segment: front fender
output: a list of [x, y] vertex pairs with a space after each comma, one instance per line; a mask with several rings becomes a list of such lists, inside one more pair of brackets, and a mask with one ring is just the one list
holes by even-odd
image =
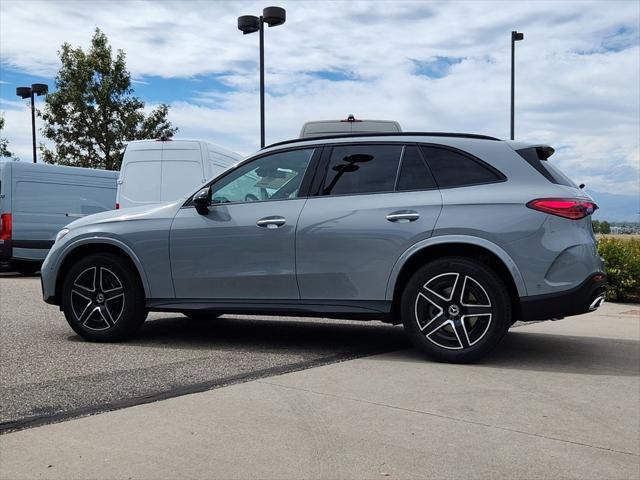
[[485, 239], [477, 237], [465, 235], [444, 235], [429, 238], [416, 243], [403, 252], [394, 265], [388, 280], [385, 295], [386, 300], [393, 300], [396, 281], [403, 267], [410, 259], [413, 255], [426, 248], [442, 244], [461, 243], [475, 246], [483, 248], [495, 254], [504, 264], [511, 274], [515, 284], [517, 292], [520, 297], [527, 295], [526, 287], [520, 271], [511, 257], [499, 246]]
[[99, 236], [89, 235], [87, 236], [74, 238], [63, 246], [60, 252], [54, 258], [56, 260], [46, 267], [51, 270], [51, 276], [56, 279], [57, 284], [59, 270], [66, 258], [75, 250], [79, 247], [89, 244], [108, 244], [116, 247], [120, 249], [131, 259], [137, 270], [143, 286], [146, 298], [150, 298], [151, 292], [147, 276], [140, 260], [132, 248], [120, 239], [107, 236]]

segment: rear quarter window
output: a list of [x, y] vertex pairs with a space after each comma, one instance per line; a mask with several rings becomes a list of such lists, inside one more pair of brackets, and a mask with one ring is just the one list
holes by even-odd
[[475, 159], [470, 156], [452, 149], [433, 146], [422, 146], [421, 149], [434, 176], [439, 187], [444, 188], [468, 186], [499, 182], [505, 179], [504, 175], [483, 162]]
[[543, 176], [552, 183], [577, 188], [577, 185], [558, 168], [550, 163], [547, 159], [550, 155], [542, 148], [538, 147], [526, 148], [515, 151]]

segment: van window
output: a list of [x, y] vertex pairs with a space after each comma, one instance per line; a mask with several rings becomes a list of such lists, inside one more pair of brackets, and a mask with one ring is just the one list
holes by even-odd
[[131, 162], [127, 164], [124, 174], [121, 195], [129, 201], [138, 202], [156, 202], [160, 201], [160, 186], [161, 166], [160, 161], [143, 161], [139, 162]]
[[417, 146], [406, 146], [403, 157], [398, 181], [397, 190], [401, 191], [416, 190], [424, 190], [437, 188], [435, 181], [420, 153]]
[[88, 215], [112, 209], [115, 195], [115, 189], [88, 185], [37, 182], [33, 181], [18, 181], [15, 186], [14, 208], [16, 213], [61, 214], [70, 213]]
[[213, 201], [218, 203], [239, 202], [253, 202], [279, 199], [296, 198], [308, 165], [313, 155], [314, 149], [303, 149], [277, 153], [259, 158], [236, 169], [212, 185]]
[[422, 151], [437, 182], [440, 188], [467, 186], [501, 181], [505, 178], [495, 170], [483, 163], [463, 154], [450, 149], [430, 146], [422, 146]]
[[403, 145], [352, 145], [350, 146], [337, 146], [333, 148], [326, 175], [323, 191], [323, 195], [336, 195], [390, 192], [394, 190], [398, 167]]
[[171, 161], [163, 160], [162, 165], [162, 178], [161, 201], [171, 201], [187, 195], [204, 182], [201, 163], [192, 161]]

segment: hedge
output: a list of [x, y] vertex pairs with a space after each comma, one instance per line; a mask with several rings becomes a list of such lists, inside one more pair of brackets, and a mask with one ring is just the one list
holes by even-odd
[[636, 236], [614, 236], [600, 235], [598, 245], [598, 251], [605, 261], [607, 277], [607, 300], [623, 302], [640, 302], [640, 238]]

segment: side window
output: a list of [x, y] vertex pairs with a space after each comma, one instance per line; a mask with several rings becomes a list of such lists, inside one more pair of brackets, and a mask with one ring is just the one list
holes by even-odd
[[397, 188], [398, 191], [419, 190], [424, 190], [437, 188], [435, 181], [420, 153], [417, 146], [407, 146], [403, 156]]
[[403, 145], [358, 145], [356, 146], [337, 146], [333, 148], [326, 175], [323, 191], [324, 195], [358, 194], [365, 193], [390, 192], [394, 191], [396, 177]]
[[489, 167], [465, 155], [449, 149], [436, 147], [422, 146], [422, 151], [440, 188], [455, 187], [497, 182], [503, 179], [498, 173]]
[[281, 199], [293, 198], [297, 197], [304, 175], [313, 155], [314, 149], [304, 149], [272, 154], [252, 161], [236, 169], [212, 185], [213, 203], [244, 202], [252, 202]]

